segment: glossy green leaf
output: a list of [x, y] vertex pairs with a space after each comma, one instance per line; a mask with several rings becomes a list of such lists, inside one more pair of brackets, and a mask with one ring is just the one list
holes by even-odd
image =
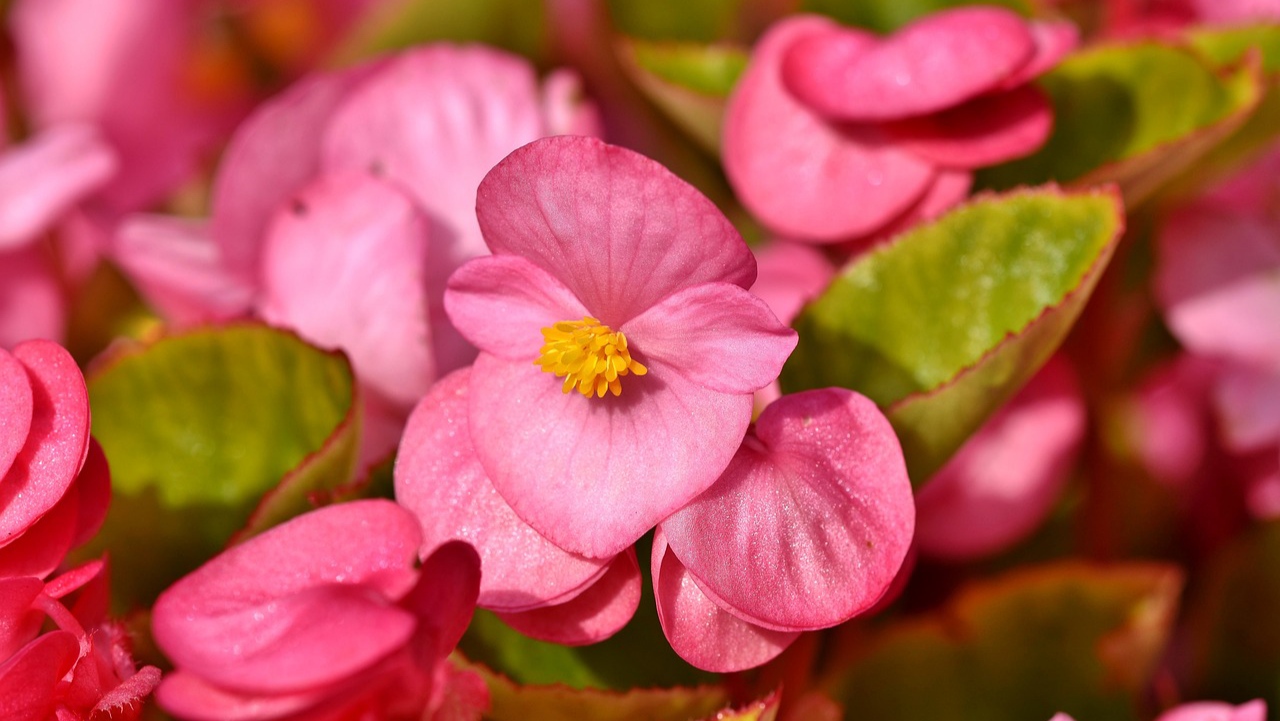
[[1229, 69], [1216, 69], [1191, 49], [1150, 42], [1100, 46], [1068, 57], [1039, 81], [1052, 99], [1055, 115], [1054, 132], [1040, 151], [1028, 157], [979, 172], [976, 184], [996, 189], [1049, 181], [1072, 182], [1080, 186], [1116, 181], [1130, 206], [1150, 197], [1234, 132], [1253, 112], [1262, 95], [1257, 68], [1247, 65]]
[[220, 551], [232, 534], [243, 528], [265, 494], [290, 477], [290, 491], [280, 494], [260, 512], [256, 531], [308, 510], [307, 492], [345, 484], [353, 474], [359, 430], [351, 369], [343, 354], [316, 349], [289, 332], [249, 324], [191, 331], [117, 353], [87, 377], [95, 435], [102, 444], [112, 470], [113, 498], [107, 521], [88, 553], [111, 552], [113, 589], [122, 603], [146, 603], [173, 581]]
[[901, 440], [914, 483], [922, 483], [1000, 406], [1020, 388], [1052, 353], [1075, 320], [1109, 258], [1123, 226], [1122, 207], [1113, 192], [1105, 190], [1068, 194], [1050, 188], [981, 198], [858, 258], [841, 272], [824, 293], [806, 307], [795, 323], [801, 339], [780, 377], [785, 391], [840, 385], [865, 394], [885, 409]]
[[719, 154], [720, 134], [727, 98], [745, 67], [749, 56], [744, 49], [729, 46], [659, 43], [625, 39], [620, 42], [618, 51], [622, 65], [633, 82], [678, 125], [710, 152]]
[[941, 611], [888, 625], [852, 655], [839, 659], [827, 679], [827, 688], [862, 720], [980, 718], [986, 721], [1018, 721], [1049, 718], [1061, 711], [1075, 718], [1099, 721], [1139, 719], [1139, 705], [1174, 620], [1182, 574], [1172, 566], [1134, 564], [1104, 567], [1068, 563], [1017, 572], [992, 581], [970, 584]]
[[988, 0], [980, 3], [969, 0], [803, 0], [802, 7], [806, 10], [831, 16], [845, 24], [858, 26], [882, 33], [891, 32], [925, 15], [958, 6], [981, 4], [1005, 7], [1024, 15], [1031, 15], [1031, 5], [1024, 0]]

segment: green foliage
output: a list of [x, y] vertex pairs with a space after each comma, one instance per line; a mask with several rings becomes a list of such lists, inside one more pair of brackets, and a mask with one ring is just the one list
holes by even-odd
[[480, 42], [514, 52], [537, 61], [545, 52], [547, 18], [544, 3], [525, 0], [468, 0], [464, 2], [441, 2], [437, 0], [400, 0], [381, 4], [350, 36], [335, 55], [335, 65], [346, 65], [363, 58], [428, 42]]
[[721, 129], [727, 98], [745, 67], [749, 56], [745, 50], [730, 46], [660, 43], [624, 39], [618, 47], [622, 66], [634, 83], [679, 126], [708, 151], [718, 155]]
[[990, 0], [980, 3], [963, 0], [803, 0], [802, 6], [805, 10], [828, 15], [845, 24], [863, 27], [881, 33], [889, 33], [927, 14], [955, 7], [979, 4], [1001, 6], [1024, 15], [1031, 15], [1031, 6], [1024, 0]]

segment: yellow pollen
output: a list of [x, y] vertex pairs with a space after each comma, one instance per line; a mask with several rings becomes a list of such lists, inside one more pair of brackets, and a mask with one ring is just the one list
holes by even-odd
[[621, 392], [621, 378], [628, 375], [645, 376], [648, 368], [631, 357], [624, 334], [612, 330], [593, 317], [585, 317], [580, 321], [563, 321], [542, 329], [544, 343], [539, 357], [534, 363], [544, 371], [565, 379], [562, 389], [565, 394], [576, 388], [585, 397], [603, 397], [607, 391], [617, 397]]

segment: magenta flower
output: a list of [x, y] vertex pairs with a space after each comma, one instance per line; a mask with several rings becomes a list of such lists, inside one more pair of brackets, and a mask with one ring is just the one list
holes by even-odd
[[662, 522], [653, 543], [652, 574], [660, 620], [673, 649], [692, 664], [718, 673], [758, 666], [779, 653], [803, 631], [831, 627], [873, 607], [892, 583], [908, 552], [915, 518], [911, 488], [899, 444], [887, 420], [870, 400], [845, 389], [830, 388], [784, 396], [765, 409], [720, 479], [709, 490]]
[[[781, 322], [791, 324], [807, 302], [816, 297], [826, 288], [836, 271], [831, 262], [815, 247], [803, 244], [776, 240], [757, 248], [754, 253], [758, 269], [757, 278], [750, 291], [764, 300]], [[756, 393], [756, 407], [761, 410], [781, 395], [781, 388], [776, 381]]]
[[450, 279], [444, 302], [455, 327], [481, 350], [471, 373], [468, 414], [471, 439], [485, 472], [519, 517], [560, 547], [595, 558], [612, 557], [712, 484], [732, 457], [751, 417], [752, 393], [774, 380], [796, 341], [795, 333], [778, 322], [764, 303], [745, 290], [755, 278], [755, 263], [739, 235], [711, 202], [656, 163], [633, 152], [579, 136], [538, 140], [512, 153], [486, 176], [477, 193], [477, 215], [492, 257], [476, 259], [460, 268]]
[[864, 237], [902, 219], [932, 217], [965, 197], [973, 169], [1030, 154], [1047, 139], [1053, 120], [1048, 100], [1028, 82], [1054, 64], [1077, 43], [1072, 25], [1029, 23], [1000, 8], [969, 7], [935, 13], [883, 38], [815, 16], [792, 17], [777, 24], [761, 39], [728, 105], [723, 134], [725, 170], [744, 205], [768, 227], [786, 237], [824, 243]]
[[450, 691], [437, 680], [449, 678], [445, 660], [469, 622], [479, 584], [479, 563], [474, 551], [463, 543], [444, 544], [414, 569], [422, 537], [414, 517], [390, 501], [370, 500], [331, 506], [300, 516], [224, 552], [164, 592], [154, 606], [152, 623], [155, 640], [176, 666], [156, 692], [164, 709], [181, 718], [226, 721], [290, 718], [359, 719], [363, 718], [428, 719]]

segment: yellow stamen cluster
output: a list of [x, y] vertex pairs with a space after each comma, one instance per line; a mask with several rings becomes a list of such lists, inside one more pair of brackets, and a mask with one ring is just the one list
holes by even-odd
[[541, 330], [545, 341], [540, 356], [535, 362], [542, 370], [564, 378], [563, 392], [568, 393], [575, 388], [586, 397], [603, 397], [607, 391], [618, 397], [621, 392], [621, 377], [629, 375], [641, 376], [647, 374], [647, 368], [631, 357], [624, 334], [612, 330], [593, 317], [585, 317], [580, 321], [562, 321]]

